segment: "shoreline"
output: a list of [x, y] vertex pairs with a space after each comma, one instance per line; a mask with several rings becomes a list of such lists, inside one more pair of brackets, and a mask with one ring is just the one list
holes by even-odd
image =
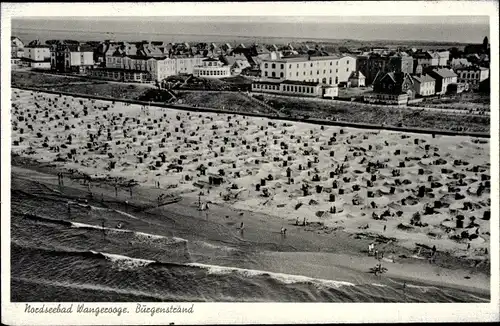
[[[375, 277], [368, 273], [368, 268], [376, 264], [376, 260], [362, 253], [363, 240], [355, 240], [348, 234], [342, 231], [330, 235], [329, 239], [323, 236], [319, 236], [310, 231], [306, 231], [296, 234], [291, 231], [288, 237], [295, 251], [288, 251], [290, 244], [280, 245], [277, 241], [275, 250], [267, 250], [263, 252], [263, 256], [273, 257], [273, 264], [269, 266], [272, 272], [284, 272], [275, 266], [276, 258], [284, 263], [288, 261], [294, 261], [295, 267], [302, 265], [301, 270], [310, 266], [307, 260], [319, 258], [327, 266], [366, 275], [362, 276], [376, 281]], [[415, 282], [422, 286], [435, 286], [458, 289], [479, 294], [490, 294], [490, 276], [478, 271], [474, 273], [475, 284], [464, 284], [464, 275], [472, 275], [471, 268], [458, 264], [451, 269], [429, 264], [426, 260], [422, 261], [413, 259], [402, 260], [395, 263], [383, 262], [384, 266], [388, 268], [388, 272], [382, 275], [381, 280], [388, 279], [397, 280], [401, 282]], [[277, 228], [283, 222], [282, 218], [235, 209], [225, 205], [212, 205], [210, 216], [210, 222], [223, 224], [226, 214], [230, 214], [232, 219], [244, 220], [247, 230], [252, 230], [254, 226], [261, 227], [256, 233], [264, 232], [262, 230]], [[55, 173], [63, 169], [52, 167], [21, 167], [17, 165], [12, 165], [12, 175], [18, 176], [42, 183], [57, 184]], [[182, 215], [188, 215], [196, 219], [204, 219], [196, 214], [197, 208], [192, 205], [192, 198], [184, 197], [182, 202], [152, 210], [151, 214], [160, 216], [172, 213], [182, 208]], [[106, 205], [123, 207], [124, 198], [108, 201], [113, 196], [111, 187], [105, 183], [99, 186], [93, 185], [93, 189], [106, 193]], [[140, 199], [158, 190], [144, 185], [138, 185], [134, 191], [134, 196]], [[80, 184], [79, 180], [69, 181], [67, 188], [75, 189], [79, 193], [83, 193], [86, 187]], [[327, 241], [336, 245], [334, 252], [315, 250], [314, 245], [319, 248], [324, 247]], [[248, 233], [247, 241], [254, 241], [258, 244], [260, 239], [255, 240], [253, 235]], [[407, 252], [406, 249], [395, 246], [396, 251]], [[127, 197], [123, 189], [120, 197]], [[312, 274], [319, 271], [310, 270]], [[318, 277], [322, 275], [320, 271]]]

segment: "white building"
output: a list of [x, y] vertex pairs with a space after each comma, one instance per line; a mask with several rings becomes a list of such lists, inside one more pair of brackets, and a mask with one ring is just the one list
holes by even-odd
[[272, 93], [273, 94], [296, 96], [307, 97], [332, 98], [338, 97], [338, 87], [335, 85], [327, 85], [316, 82], [310, 82], [287, 80], [282, 81], [278, 80], [267, 80], [260, 80], [252, 82], [252, 92]]
[[50, 66], [50, 61], [51, 55], [50, 46], [46, 45], [29, 45], [24, 47], [24, 58], [31, 60], [36, 62], [49, 61], [49, 68]]
[[437, 68], [439, 69], [434, 69], [428, 72], [429, 75], [436, 80], [435, 89], [435, 94], [446, 94], [448, 91], [448, 85], [453, 84], [457, 84], [457, 75], [452, 70], [445, 68]]
[[356, 67], [356, 58], [349, 56], [319, 56], [315, 57], [307, 56], [299, 56], [295, 57], [279, 57], [262, 60], [260, 65], [262, 78], [269, 79], [292, 80], [296, 81], [313, 82], [332, 85], [337, 85], [341, 82], [347, 82], [349, 77]]
[[197, 77], [208, 78], [222, 78], [231, 76], [231, 67], [227, 65], [223, 65], [222, 61], [212, 58], [207, 58], [202, 61], [202, 65], [194, 67], [193, 75]]
[[431, 77], [428, 75], [414, 75], [416, 76], [412, 76], [414, 88], [416, 94], [422, 96], [430, 96], [435, 94], [435, 89], [436, 83], [435, 79]]

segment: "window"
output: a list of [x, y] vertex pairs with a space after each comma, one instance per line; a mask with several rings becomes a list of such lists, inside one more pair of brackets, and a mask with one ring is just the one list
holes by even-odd
[[336, 61], [336, 65], [338, 66], [338, 61]]
[[336, 69], [336, 73], [338, 73], [338, 69]]
[[299, 64], [297, 64], [297, 68], [299, 68]]
[[318, 69], [317, 71], [317, 75], [319, 75], [320, 71]]
[[268, 76], [268, 72], [266, 70], [265, 72], [265, 77], [267, 77]]
[[272, 75], [273, 78], [276, 77], [276, 74], [273, 70]]
[[284, 64], [282, 64], [280, 65], [281, 69], [284, 69]]
[[313, 67], [313, 63], [312, 64], [311, 62], [310, 67]]
[[292, 68], [292, 66], [293, 65], [289, 64], [289, 68]]
[[347, 60], [347, 64], [349, 64], [349, 60]]
[[275, 69], [276, 65], [273, 63], [271, 67], [273, 68], [271, 69]]
[[326, 70], [323, 70], [323, 74], [327, 73], [326, 72]]
[[332, 66], [333, 62], [331, 60], [330, 62], [330, 66]]
[[282, 72], [280, 72], [280, 78], [283, 78], [284, 77], [284, 73]]
[[268, 63], [265, 63], [265, 68], [268, 68]]
[[298, 74], [300, 73], [296, 72], [296, 76], [300, 75]]
[[310, 75], [312, 75], [312, 71], [310, 71]]
[[347, 73], [349, 71], [349, 67], [347, 67], [346, 69]]

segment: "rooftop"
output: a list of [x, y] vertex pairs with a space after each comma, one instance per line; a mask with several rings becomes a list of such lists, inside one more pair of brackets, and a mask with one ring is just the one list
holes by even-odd
[[433, 73], [441, 77], [442, 78], [457, 77], [457, 76], [452, 70], [444, 68], [440, 68], [438, 69], [434, 69], [429, 73]]
[[321, 84], [318, 82], [309, 82], [301, 81], [289, 80], [285, 80], [281, 83], [285, 84], [294, 85], [311, 86], [316, 86]]
[[418, 75], [412, 76], [413, 79], [420, 83], [429, 82], [433, 82], [436, 80], [430, 76], [426, 74], [424, 75]]

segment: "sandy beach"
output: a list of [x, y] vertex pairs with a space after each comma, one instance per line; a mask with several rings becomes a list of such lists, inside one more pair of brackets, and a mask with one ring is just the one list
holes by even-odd
[[[490, 186], [489, 140], [460, 136], [439, 136], [324, 126], [221, 114], [204, 114], [59, 96], [12, 89], [12, 128], [13, 179], [23, 182], [37, 182], [57, 191], [59, 196], [73, 196], [110, 205], [131, 216], [121, 215], [119, 219], [107, 215], [106, 223], [145, 233], [189, 239], [192, 263], [262, 271], [356, 284], [377, 284], [393, 288], [407, 282], [431, 284], [484, 294], [489, 292]], [[219, 255], [221, 241], [245, 252], [245, 259], [234, 259], [233, 255]], [[372, 242], [383, 257], [379, 261], [368, 254], [368, 246]], [[369, 270], [380, 262], [388, 270], [381, 275], [373, 275]], [[87, 217], [72, 222], [100, 225], [100, 220], [91, 220]], [[166, 231], [163, 216], [168, 216], [172, 223]], [[59, 184], [58, 172], [64, 172], [64, 187]], [[142, 230], [136, 216], [148, 221]], [[34, 211], [35, 216], [53, 215]], [[396, 302], [405, 298], [391, 296]], [[286, 228], [286, 235], [280, 234], [281, 228]], [[238, 230], [242, 222], [245, 231]]]

